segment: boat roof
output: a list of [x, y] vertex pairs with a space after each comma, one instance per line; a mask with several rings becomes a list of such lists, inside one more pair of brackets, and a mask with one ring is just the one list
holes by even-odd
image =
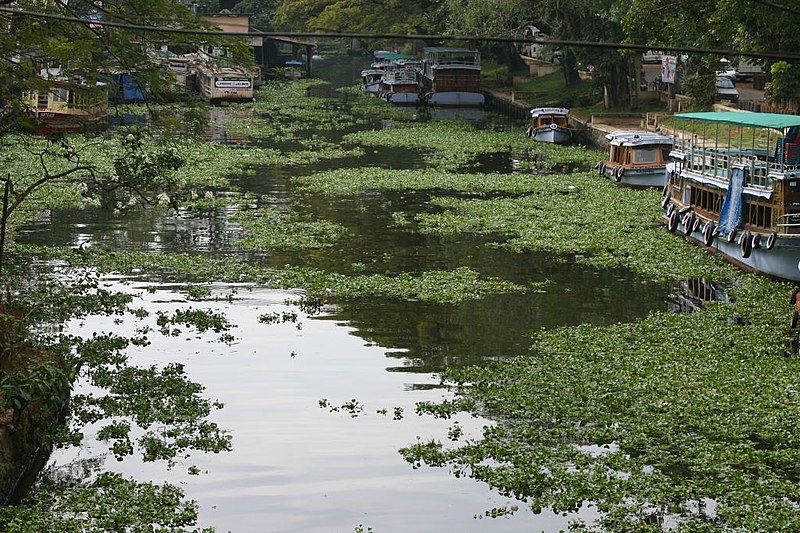
[[659, 144], [673, 144], [673, 138], [671, 137], [645, 131], [620, 131], [607, 134], [605, 137], [609, 140], [611, 144], [621, 146], [637, 146]]
[[382, 59], [388, 61], [394, 61], [404, 59], [412, 59], [412, 57], [408, 55], [404, 54], [396, 53], [386, 53], [381, 56]]
[[542, 115], [550, 114], [557, 115], [569, 115], [569, 110], [565, 108], [551, 107], [538, 107], [531, 109], [530, 113], [532, 117], [536, 117]]
[[720, 122], [742, 126], [759, 127], [778, 129], [783, 129], [795, 126], [800, 126], [800, 116], [771, 113], [761, 113], [745, 111], [740, 112], [734, 111], [726, 112], [704, 112], [682, 113], [676, 114], [675, 117], [681, 119], [697, 120], [711, 122]]
[[426, 53], [477, 53], [476, 49], [459, 48], [439, 47], [426, 47], [422, 50]]

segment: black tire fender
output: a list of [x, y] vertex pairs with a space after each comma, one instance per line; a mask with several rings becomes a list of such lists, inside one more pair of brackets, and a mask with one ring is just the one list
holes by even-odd
[[688, 211], [683, 215], [682, 222], [683, 230], [684, 234], [689, 235], [691, 234], [694, 221], [694, 216], [692, 212]]
[[713, 222], [707, 221], [704, 226], [702, 231], [703, 235], [703, 241], [705, 246], [712, 246], [715, 235], [714, 227]]
[[743, 258], [747, 258], [751, 255], [752, 251], [752, 237], [749, 231], [745, 230], [739, 237], [739, 244], [741, 256]]
[[775, 232], [772, 232], [768, 237], [765, 246], [767, 250], [771, 250], [774, 247], [776, 239], [777, 236]]
[[669, 231], [673, 233], [676, 231], [678, 224], [678, 215], [677, 211], [673, 209], [671, 213], [669, 214], [668, 218], [667, 227]]

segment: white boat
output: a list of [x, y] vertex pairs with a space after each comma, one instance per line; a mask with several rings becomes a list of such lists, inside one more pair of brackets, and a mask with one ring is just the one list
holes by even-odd
[[569, 142], [572, 137], [572, 131], [569, 127], [569, 110], [565, 108], [551, 107], [538, 107], [531, 110], [531, 118], [529, 126], [526, 131], [526, 135], [534, 140], [559, 144]]
[[621, 185], [637, 188], [663, 188], [666, 180], [666, 168], [673, 143], [672, 137], [645, 131], [619, 131], [605, 135], [609, 143], [609, 154], [607, 160], [598, 162], [595, 168], [599, 175], [610, 178]]
[[378, 62], [373, 62], [369, 69], [361, 70], [361, 76], [362, 80], [361, 89], [369, 93], [377, 94], [379, 92], [381, 80], [383, 76], [386, 72], [390, 65], [390, 62], [380, 61]]
[[668, 229], [672, 232], [680, 232], [692, 241], [720, 254], [738, 267], [775, 277], [800, 282], [800, 116], [749, 112], [678, 113], [674, 136], [675, 142], [662, 202]]
[[254, 87], [257, 76], [255, 72], [240, 66], [221, 66], [212, 61], [208, 61], [198, 66], [196, 70], [197, 80], [201, 99], [213, 103], [224, 101], [252, 101], [254, 97]]
[[419, 102], [420, 84], [417, 70], [413, 64], [399, 64], [386, 72], [381, 79], [378, 92], [379, 97], [386, 99], [389, 102], [397, 104], [415, 104]]
[[431, 105], [471, 106], [478, 106], [483, 105], [485, 98], [481, 90], [481, 70], [478, 51], [464, 48], [451, 48], [429, 47], [424, 49], [424, 56], [421, 77], [424, 89], [424, 100]]

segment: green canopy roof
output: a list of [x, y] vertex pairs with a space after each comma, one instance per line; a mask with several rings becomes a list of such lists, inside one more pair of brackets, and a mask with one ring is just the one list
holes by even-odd
[[388, 53], [381, 55], [382, 59], [389, 60], [389, 61], [403, 59], [411, 59], [411, 56], [405, 55], [406, 54], [394, 53]]
[[675, 115], [676, 118], [683, 119], [697, 120], [711, 122], [719, 122], [743, 126], [758, 127], [777, 129], [783, 129], [795, 126], [800, 126], [800, 116], [796, 115], [792, 115], [769, 113], [743, 112], [730, 112], [706, 112], [680, 113]]

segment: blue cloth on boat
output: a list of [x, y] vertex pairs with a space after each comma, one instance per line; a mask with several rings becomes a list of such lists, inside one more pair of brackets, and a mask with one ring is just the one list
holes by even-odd
[[738, 225], [741, 218], [741, 214], [743, 201], [743, 192], [746, 173], [746, 169], [735, 167], [734, 166], [727, 193], [723, 201], [718, 228], [719, 233], [723, 235], [729, 234]]

